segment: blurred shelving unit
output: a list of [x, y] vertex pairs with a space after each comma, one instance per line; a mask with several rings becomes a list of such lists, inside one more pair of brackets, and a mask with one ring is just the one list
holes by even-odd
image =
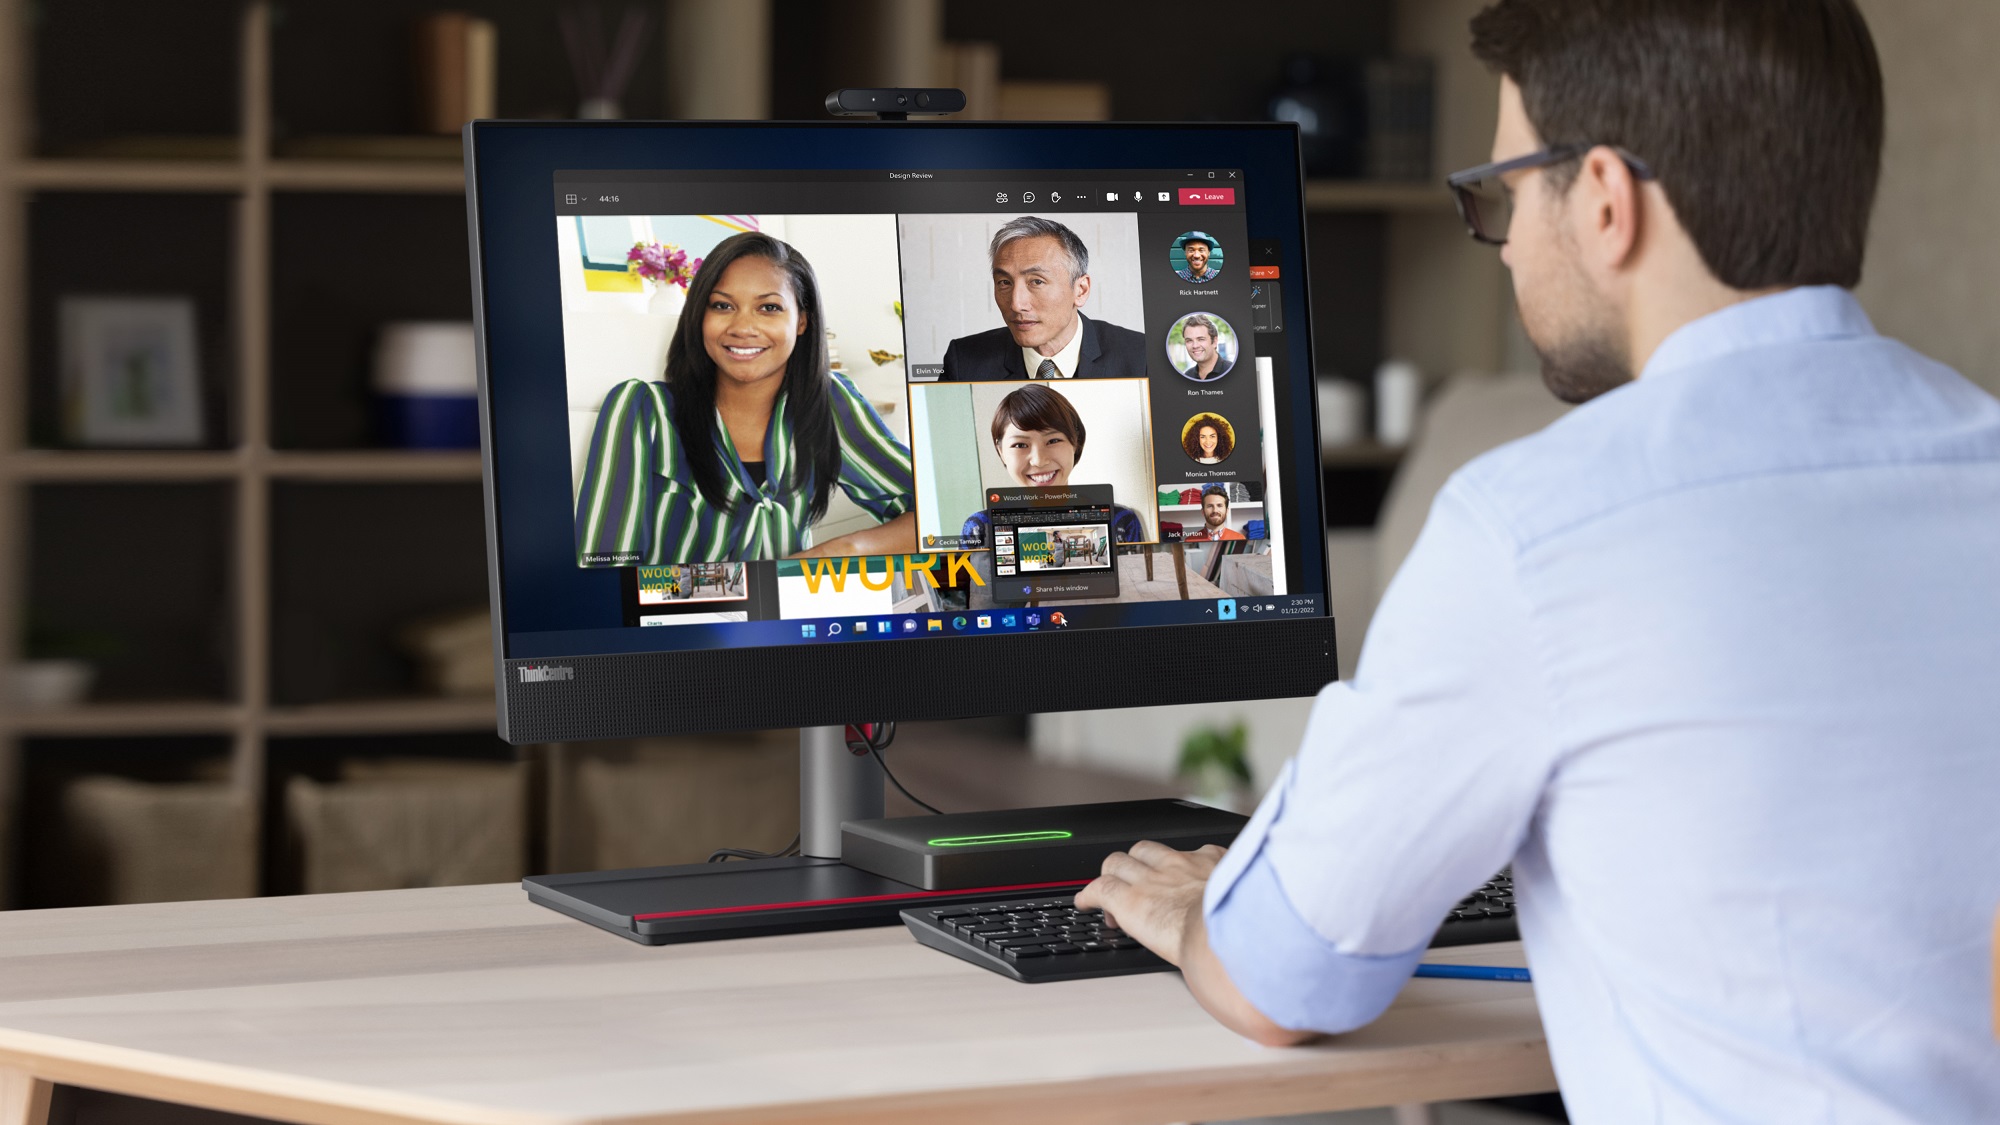
[[[295, 196], [448, 197], [463, 194], [464, 178], [456, 138], [344, 139], [273, 144], [273, 5], [263, 1], [243, 5], [235, 27], [237, 121], [233, 135], [117, 142], [80, 155], [36, 152], [35, 27], [45, 16], [25, 0], [0, 0], [0, 544], [0, 668], [20, 659], [33, 576], [49, 568], [36, 535], [37, 490], [90, 489], [99, 502], [145, 507], [161, 488], [179, 489], [220, 508], [223, 545], [199, 544], [217, 564], [219, 690], [210, 698], [121, 698], [54, 709], [22, 709], [0, 699], [0, 905], [20, 904], [20, 817], [28, 739], [43, 747], [68, 739], [145, 741], [215, 735], [228, 742], [228, 783], [270, 824], [268, 760], [272, 738], [492, 732], [496, 718], [492, 699], [424, 697], [288, 699], [274, 689], [280, 573], [296, 561], [280, 557], [274, 529], [274, 491], [286, 488], [428, 489], [477, 526], [479, 454], [340, 447], [291, 448], [274, 419], [274, 252], [278, 212]], [[208, 448], [181, 450], [35, 449], [37, 379], [47, 380], [49, 359], [35, 343], [30, 207], [38, 197], [64, 197], [218, 198], [226, 203], [227, 235], [217, 240], [226, 263], [225, 423]], [[108, 564], [141, 572], [173, 543], [134, 543], [129, 557]], [[485, 601], [481, 582], [464, 593], [468, 605]], [[476, 540], [470, 550], [474, 574], [483, 563]], [[462, 220], [446, 233], [462, 237]]]
[[1305, 202], [1308, 210], [1314, 212], [1453, 213], [1454, 207], [1450, 195], [1442, 183], [1320, 179], [1306, 181]]

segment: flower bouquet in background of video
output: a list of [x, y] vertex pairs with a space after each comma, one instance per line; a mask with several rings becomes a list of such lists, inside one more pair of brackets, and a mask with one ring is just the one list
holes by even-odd
[[627, 253], [627, 269], [651, 283], [653, 293], [648, 312], [657, 315], [678, 316], [685, 302], [688, 288], [703, 259], [690, 257], [686, 251], [676, 245], [657, 241], [639, 241]]

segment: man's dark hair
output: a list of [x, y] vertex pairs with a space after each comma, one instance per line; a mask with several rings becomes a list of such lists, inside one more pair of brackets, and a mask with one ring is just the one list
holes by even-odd
[[[1586, 143], [1619, 146], [1649, 164], [1704, 262], [1721, 283], [1740, 290], [1815, 284], [1856, 285], [1860, 279], [1869, 220], [1879, 175], [1884, 123], [1882, 81], [1872, 37], [1853, 0], [1497, 0], [1471, 21], [1473, 54], [1520, 86], [1528, 119], [1546, 146]], [[1552, 187], [1566, 192], [1578, 167], [1572, 163], [1549, 169]]]
[[1207, 498], [1211, 496], [1221, 496], [1225, 502], [1225, 507], [1229, 507], [1229, 498], [1227, 488], [1220, 484], [1209, 484], [1202, 489], [1201, 498], [1204, 506]]
[[1073, 446], [1072, 465], [1081, 460], [1087, 432], [1081, 416], [1067, 398], [1055, 390], [1039, 383], [1029, 383], [1006, 395], [997, 406], [990, 425], [991, 438], [997, 450], [1009, 424], [1025, 432], [1055, 431], [1067, 437]]
[[1182, 238], [1182, 248], [1184, 252], [1187, 245], [1198, 243], [1202, 245], [1212, 253], [1214, 248], [1212, 240], [1203, 235], [1190, 235]]

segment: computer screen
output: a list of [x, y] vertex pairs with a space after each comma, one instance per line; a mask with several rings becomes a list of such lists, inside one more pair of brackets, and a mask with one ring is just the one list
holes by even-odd
[[1298, 695], [1332, 680], [1297, 140], [1291, 126], [1013, 126], [966, 123], [480, 123], [471, 129], [468, 180], [482, 349], [482, 410], [503, 735], [516, 741]]

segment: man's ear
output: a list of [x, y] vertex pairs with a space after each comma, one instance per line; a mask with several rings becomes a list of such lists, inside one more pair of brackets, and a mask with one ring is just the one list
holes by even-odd
[[1074, 304], [1079, 308], [1086, 302], [1091, 288], [1091, 277], [1086, 273], [1078, 277], [1074, 283]]
[[1599, 146], [1586, 153], [1570, 193], [1571, 213], [1580, 244], [1595, 264], [1614, 270], [1628, 264], [1637, 250], [1641, 229], [1643, 203], [1641, 185], [1622, 158], [1609, 146]]

